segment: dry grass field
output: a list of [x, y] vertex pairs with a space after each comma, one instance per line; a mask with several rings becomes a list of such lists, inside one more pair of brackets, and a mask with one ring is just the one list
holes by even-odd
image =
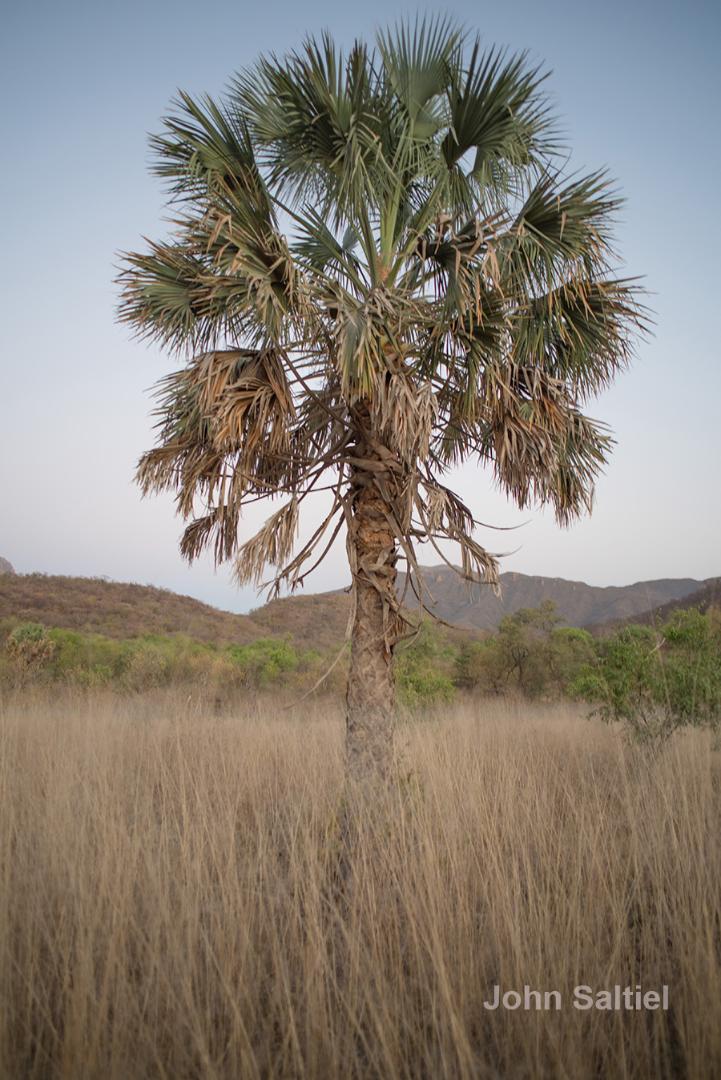
[[[342, 717], [329, 706], [305, 703], [298, 715], [253, 705], [242, 715], [210, 716], [185, 696], [49, 696], [45, 693], [0, 702], [0, 1074], [4, 1078], [320, 1078], [517, 1078], [712, 1077], [721, 1075], [721, 757], [704, 734], [683, 735], [656, 759], [625, 745], [616, 734], [561, 708], [501, 705], [459, 707], [445, 716], [403, 726], [407, 778], [395, 796], [360, 823], [344, 887], [338, 874]], [[616, 985], [669, 986], [670, 1011], [576, 1011], [571, 1004], [574, 985]], [[562, 1011], [489, 1011], [482, 1007], [496, 981], [506, 988], [560, 989]]]

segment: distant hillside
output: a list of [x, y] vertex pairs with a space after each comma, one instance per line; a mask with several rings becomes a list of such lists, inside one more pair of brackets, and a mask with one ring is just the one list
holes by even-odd
[[[3, 573], [0, 577], [0, 620], [36, 621], [47, 625], [100, 633], [117, 638], [154, 634], [182, 634], [207, 642], [244, 644], [263, 636], [291, 636], [305, 648], [331, 649], [343, 640], [350, 610], [350, 597], [344, 590], [282, 598], [244, 615], [221, 611], [192, 598], [150, 586], [112, 582], [101, 579]], [[426, 569], [426, 580], [434, 599], [433, 610], [462, 634], [470, 632], [475, 636], [494, 629], [504, 615], [525, 607], [538, 607], [545, 599], [554, 601], [567, 625], [592, 626], [617, 623], [679, 600], [683, 606], [691, 595], [713, 584], [692, 579], [672, 579], [603, 588], [559, 579], [508, 573], [501, 576], [502, 594], [498, 599], [488, 587], [468, 586], [446, 566]]]
[[45, 625], [94, 632], [117, 638], [133, 637], [148, 634], [182, 634], [205, 642], [245, 644], [263, 635], [265, 631], [255, 625], [250, 617], [218, 610], [193, 598], [150, 586], [114, 582], [101, 579], [30, 574], [26, 575], [5, 574], [0, 577], [0, 618], [39, 622]]
[[524, 608], [538, 607], [545, 600], [553, 601], [567, 624], [580, 627], [635, 615], [658, 605], [687, 596], [704, 584], [694, 579], [664, 579], [623, 586], [598, 587], [559, 578], [532, 576], [514, 572], [501, 575], [501, 597], [497, 598], [489, 587], [469, 586], [448, 566], [426, 568], [425, 579], [435, 602], [429, 605], [440, 617], [458, 626], [480, 629], [494, 629], [503, 616]]
[[[299, 595], [274, 600], [260, 608], [251, 611], [250, 615], [255, 625], [263, 628], [264, 632], [270, 636], [289, 634], [298, 642], [322, 650], [338, 647], [346, 632], [351, 608], [349, 594], [345, 589], [317, 594]], [[448, 640], [475, 638], [486, 636], [484, 632], [475, 627], [459, 627], [454, 631], [449, 629]]]
[[10, 562], [6, 559], [0, 556], [0, 575], [7, 574], [14, 574], [14, 569]]
[[[428, 605], [437, 615], [453, 625], [466, 630], [487, 631], [495, 629], [503, 616], [528, 607], [537, 607], [545, 600], [553, 600], [567, 625], [585, 626], [633, 616], [659, 604], [683, 598], [696, 591], [702, 583], [694, 579], [664, 579], [625, 586], [596, 587], [580, 582], [510, 573], [501, 575], [501, 595], [499, 599], [488, 586], [471, 586], [446, 566], [425, 568], [425, 580], [433, 599]], [[343, 591], [278, 599], [250, 613], [254, 622], [267, 628], [268, 633], [288, 632], [300, 638], [314, 636], [317, 641], [334, 642], [345, 632], [350, 606], [349, 596]], [[413, 597], [406, 596], [406, 603], [412, 607]]]
[[264, 634], [270, 636], [281, 636], [289, 633], [295, 640], [309, 648], [326, 649], [340, 646], [345, 634], [350, 612], [350, 598], [345, 589], [315, 594], [301, 594], [271, 601], [262, 607], [249, 612], [255, 626], [261, 627]]
[[630, 623], [646, 625], [655, 625], [664, 623], [677, 611], [691, 608], [695, 608], [704, 613], [712, 606], [721, 607], [721, 578], [714, 578], [706, 581], [702, 587], [678, 600], [674, 600], [623, 620], [616, 620], [591, 628], [596, 632], [602, 634], [608, 634]]

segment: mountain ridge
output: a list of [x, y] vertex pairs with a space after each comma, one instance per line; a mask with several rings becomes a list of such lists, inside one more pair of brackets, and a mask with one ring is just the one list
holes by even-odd
[[[148, 634], [181, 634], [208, 642], [245, 644], [260, 637], [289, 635], [307, 647], [330, 648], [344, 638], [350, 611], [350, 597], [346, 589], [278, 598], [243, 615], [221, 610], [196, 599], [153, 586], [78, 577], [7, 573], [0, 575], [0, 620], [30, 621], [114, 637], [130, 637]], [[502, 595], [497, 598], [489, 586], [469, 586], [449, 566], [424, 567], [424, 576], [433, 599], [428, 606], [460, 633], [484, 634], [495, 629], [503, 616], [524, 607], [536, 607], [545, 600], [553, 600], [567, 625], [587, 627], [597, 633], [604, 624], [614, 625], [636, 620], [667, 605], [680, 605], [721, 579], [659, 579], [622, 586], [591, 586], [581, 582], [509, 571], [501, 575]]]
[[721, 606], [721, 577], [705, 580], [699, 589], [679, 599], [670, 601], [664, 604], [626, 618], [622, 620], [611, 621], [587, 628], [593, 632], [603, 636], [607, 635], [632, 623], [655, 626], [661, 625], [674, 615], [675, 611], [692, 607], [705, 614], [712, 606]]
[[500, 576], [501, 596], [497, 597], [488, 586], [469, 586], [449, 566], [424, 567], [424, 576], [432, 596], [435, 585], [440, 594], [435, 604], [429, 604], [434, 613], [456, 625], [485, 630], [494, 629], [502, 617], [521, 608], [537, 607], [545, 600], [554, 600], [561, 616], [569, 625], [581, 627], [627, 617], [674, 600], [679, 600], [702, 587], [706, 582], [691, 578], [670, 579], [666, 578], [638, 582], [623, 586], [593, 586], [563, 578], [529, 575], [510, 570]]

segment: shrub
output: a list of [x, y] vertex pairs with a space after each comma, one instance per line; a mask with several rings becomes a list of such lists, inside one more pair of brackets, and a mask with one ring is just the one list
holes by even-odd
[[525, 608], [501, 619], [497, 637], [500, 668], [506, 671], [506, 678], [528, 697], [538, 697], [548, 690], [550, 669], [549, 664], [550, 638], [560, 620], [554, 602], [546, 601], [538, 608]]
[[122, 681], [127, 688], [134, 690], [143, 690], [157, 687], [167, 684], [170, 680], [170, 664], [168, 654], [159, 646], [151, 642], [141, 642], [128, 649], [122, 677]]
[[546, 684], [549, 690], [557, 695], [567, 694], [569, 688], [582, 670], [595, 662], [596, 648], [593, 637], [588, 631], [574, 627], [555, 627], [550, 634], [546, 654], [547, 667], [546, 674]]
[[574, 694], [596, 704], [595, 713], [608, 722], [622, 722], [631, 737], [641, 742], [661, 742], [683, 726], [707, 727], [716, 730], [721, 722], [721, 633], [715, 616], [692, 610], [678, 612], [659, 630], [644, 626], [629, 626], [600, 643], [598, 661], [584, 670], [571, 686]]
[[396, 660], [396, 684], [400, 702], [410, 708], [447, 702], [454, 696], [455, 688], [451, 674], [455, 651], [446, 642], [439, 628], [425, 620], [420, 626], [416, 635], [410, 642], [399, 648]]
[[482, 641], [464, 642], [461, 646], [456, 659], [455, 670], [455, 680], [457, 685], [464, 689], [485, 693], [501, 694], [507, 688], [508, 672], [496, 635]]
[[23, 684], [32, 678], [37, 677], [49, 664], [56, 648], [45, 626], [34, 623], [25, 623], [18, 626], [10, 632], [6, 642], [6, 650], [16, 682]]
[[54, 678], [77, 685], [90, 687], [110, 683], [120, 675], [123, 667], [123, 644], [98, 634], [89, 634], [71, 630], [55, 628], [49, 631], [49, 635], [55, 646], [55, 650], [51, 667], [51, 673]]
[[242, 672], [245, 684], [254, 688], [263, 688], [277, 682], [285, 681], [284, 677], [299, 668], [300, 658], [294, 646], [286, 639], [263, 638], [244, 646], [229, 646], [226, 653]]

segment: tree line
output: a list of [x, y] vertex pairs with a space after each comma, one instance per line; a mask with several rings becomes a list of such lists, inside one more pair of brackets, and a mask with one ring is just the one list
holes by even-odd
[[[690, 725], [716, 729], [721, 719], [721, 611], [712, 607], [706, 614], [693, 609], [678, 612], [658, 626], [625, 625], [607, 637], [595, 638], [586, 630], [565, 626], [551, 601], [504, 616], [495, 634], [463, 640], [429, 619], [418, 624], [414, 637], [398, 649], [395, 664], [400, 709], [407, 715], [421, 716], [459, 696], [501, 696], [546, 701], [567, 699], [583, 702], [603, 720], [621, 724], [634, 739], [650, 742], [665, 741], [676, 729]], [[0, 656], [0, 684], [6, 688], [59, 682], [82, 688], [108, 687], [121, 692], [139, 692], [160, 687], [187, 686], [230, 701], [234, 696], [262, 692], [302, 694], [312, 689], [327, 671], [331, 655], [323, 650], [301, 648], [289, 638], [263, 638], [246, 645], [214, 645], [179, 636], [148, 635], [123, 641], [78, 631], [25, 623], [6, 628]], [[349, 661], [346, 655], [316, 692], [330, 696], [341, 695]]]

